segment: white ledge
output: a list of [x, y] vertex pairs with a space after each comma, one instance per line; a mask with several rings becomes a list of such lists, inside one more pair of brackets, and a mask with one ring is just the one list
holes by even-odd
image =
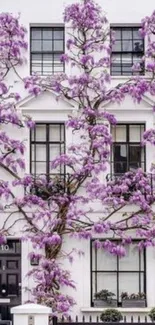
[[[118, 310], [123, 313], [146, 313], [150, 312], [151, 308], [152, 307], [138, 308], [123, 308], [119, 307], [121, 308], [115, 308]], [[90, 313], [98, 313], [102, 312], [108, 308], [104, 308], [98, 307], [100, 308], [92, 307], [82, 307], [81, 310], [81, 312]]]

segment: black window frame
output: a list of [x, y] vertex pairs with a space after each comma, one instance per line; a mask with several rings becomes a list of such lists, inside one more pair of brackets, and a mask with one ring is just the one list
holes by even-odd
[[[55, 66], [54, 61], [54, 55], [61, 55], [65, 53], [65, 27], [63, 26], [30, 26], [30, 74], [36, 73], [42, 76], [45, 76], [58, 73], [62, 73], [65, 72], [65, 64], [62, 62], [58, 63], [64, 68], [62, 70], [64, 71], [54, 71]], [[54, 31], [62, 31], [63, 33], [63, 50], [61, 51], [55, 51], [52, 49], [53, 50], [47, 51], [43, 51], [43, 41], [51, 41], [52, 43], [52, 47], [53, 49], [54, 36]], [[49, 55], [47, 54], [51, 55], [52, 59], [52, 72], [47, 74], [43, 72], [44, 68], [44, 61], [43, 59], [44, 55]], [[32, 66], [33, 68], [33, 59], [32, 61], [33, 54], [40, 55], [41, 57], [41, 73], [36, 71], [33, 71]], [[39, 50], [36, 51], [32, 50], [32, 44], [33, 40], [40, 40], [41, 42], [41, 48], [40, 52]], [[35, 39], [32, 38], [32, 34], [34, 29], [37, 30], [41, 30], [41, 38], [39, 39], [35, 38]], [[52, 34], [52, 36], [51, 40], [43, 38], [43, 32], [48, 30], [51, 30]]]
[[[115, 26], [111, 25], [110, 29], [115, 32], [116, 30], [120, 30], [120, 33], [121, 37], [117, 39], [117, 37], [115, 40], [120, 42], [121, 46], [121, 49], [119, 50], [118, 51], [112, 48], [111, 55], [111, 61], [110, 72], [111, 76], [120, 76], [125, 75], [123, 76], [136, 75], [144, 75], [145, 73], [145, 63], [141, 63], [141, 71], [132, 71], [131, 67], [134, 65], [134, 57], [136, 54], [139, 55], [139, 56], [141, 60], [145, 53], [145, 42], [144, 38], [140, 37], [139, 38], [134, 38], [134, 31], [135, 31], [139, 30], [141, 26]], [[123, 30], [131, 30], [132, 36], [131, 40], [132, 42], [132, 50], [126, 51], [123, 50], [123, 41], [128, 41], [128, 39], [123, 38]], [[129, 68], [129, 71], [123, 71], [124, 64], [123, 63], [123, 54], [125, 55], [130, 54], [131, 56], [131, 64]], [[137, 41], [138, 43], [138, 40], [142, 42], [142, 50], [138, 50], [140, 51], [134, 49], [134, 41]], [[114, 63], [112, 58], [113, 56], [114, 55], [118, 55], [120, 58], [120, 64], [117, 63], [117, 64]], [[119, 67], [120, 67], [120, 71], [116, 72], [113, 71], [113, 67], [117, 68], [116, 67], [116, 64], [118, 68]]]
[[[143, 272], [143, 285], [144, 289], [143, 291], [146, 296], [147, 291], [146, 284], [146, 251], [145, 247], [141, 252], [139, 249], [139, 270], [141, 267], [141, 260], [140, 253], [144, 252], [143, 253], [144, 269], [143, 271], [123, 270], [120, 271], [119, 268], [119, 258], [117, 255], [117, 270], [115, 271], [105, 270], [93, 271], [93, 249], [95, 249], [95, 253], [96, 252], [99, 250], [96, 248], [93, 248], [93, 242], [95, 242], [97, 240], [102, 242], [108, 239], [116, 243], [120, 243], [120, 240], [118, 239], [106, 238], [103, 239], [99, 238], [94, 238], [90, 240], [90, 303], [91, 307], [94, 307], [93, 290], [93, 273], [97, 274], [98, 273], [107, 273], [109, 272], [116, 273], [117, 277], [116, 276], [117, 281], [117, 285], [116, 283], [117, 289], [117, 293], [116, 297], [117, 303], [117, 307], [121, 307], [123, 305], [122, 304], [119, 300], [119, 274], [122, 273], [138, 273], [139, 275], [139, 290], [140, 294], [142, 292], [140, 286], [141, 288], [141, 281], [140, 277]], [[141, 240], [139, 239], [133, 239], [132, 242], [134, 244], [139, 242]], [[95, 290], [97, 293], [97, 275], [95, 275], [95, 279], [96, 283], [95, 282], [96, 290]], [[97, 265], [97, 253], [95, 256], [95, 268]], [[145, 307], [147, 307], [147, 296], [145, 301], [146, 305]], [[113, 257], [112, 255], [111, 258]]]
[[[130, 126], [139, 126], [141, 135], [142, 135], [145, 130], [146, 126], [145, 123], [135, 123], [125, 123], [121, 122], [123, 123], [117, 123], [116, 126], [111, 126], [111, 131], [112, 133], [112, 128], [116, 128], [120, 126], [125, 126], [126, 128], [126, 141], [113, 141], [111, 148], [110, 163], [110, 174], [113, 175], [121, 175], [125, 173], [119, 173], [115, 172], [114, 166], [115, 162], [114, 157], [114, 146], [117, 145], [126, 145], [127, 151], [127, 168], [126, 172], [130, 171], [129, 166], [130, 162], [131, 162], [129, 158], [129, 149], [130, 145], [137, 145], [139, 144], [142, 150], [143, 148], [144, 152], [144, 160], [140, 160], [140, 164], [142, 164], [138, 167], [141, 168], [143, 163], [144, 167], [143, 169], [145, 173], [146, 169], [146, 150], [145, 146], [143, 146], [142, 147], [141, 142], [138, 142], [130, 141], [130, 136], [129, 134], [130, 130]], [[141, 129], [142, 127], [143, 129], [143, 130]]]
[[[66, 142], [65, 127], [65, 123], [63, 122], [36, 122], [34, 129], [30, 131], [30, 173], [35, 177], [33, 178], [37, 180], [37, 178], [43, 175], [47, 178], [46, 179], [47, 183], [51, 183], [49, 182], [54, 179], [61, 184], [61, 189], [64, 193], [64, 187], [66, 176], [66, 167], [61, 165], [60, 168], [60, 172], [55, 172], [53, 169], [53, 172], [50, 172], [50, 160], [51, 162], [50, 155], [50, 146], [51, 144], [55, 144], [59, 145], [60, 151], [59, 149], [61, 155], [62, 154], [66, 152]], [[41, 173], [37, 174], [36, 169], [38, 161], [39, 162], [44, 162], [44, 161], [36, 160], [36, 146], [40, 144], [41, 146], [42, 144], [46, 146], [46, 157], [45, 162], [46, 166], [46, 173]], [[53, 124], [54, 126], [58, 125], [59, 127], [60, 141], [54, 141], [50, 140], [50, 128]], [[45, 126], [45, 130], [46, 134], [45, 140], [36, 140], [36, 126], [39, 126], [37, 125], [44, 126]], [[34, 193], [43, 197], [44, 193], [42, 194], [36, 190], [33, 190]], [[34, 145], [34, 160], [32, 160], [32, 148]], [[34, 162], [34, 170], [32, 169], [32, 165]], [[63, 146], [63, 150], [61, 150], [62, 148], [61, 147]], [[62, 136], [63, 133], [63, 138]], [[62, 188], [63, 185], [63, 190]], [[45, 198], [46, 200], [46, 195]]]

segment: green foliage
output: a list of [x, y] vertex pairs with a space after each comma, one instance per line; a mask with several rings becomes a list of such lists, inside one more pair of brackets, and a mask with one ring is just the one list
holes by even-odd
[[124, 300], [129, 300], [127, 299], [132, 300], [144, 300], [146, 297], [145, 293], [141, 292], [143, 293], [136, 293], [128, 294], [128, 292], [122, 292], [121, 295], [121, 299]]
[[104, 289], [105, 290], [102, 290], [94, 294], [95, 299], [100, 300], [106, 301], [110, 302], [113, 298], [113, 297], [116, 295], [108, 290]]
[[116, 309], [106, 309], [100, 316], [100, 320], [103, 322], [120, 322], [123, 318], [121, 312]]
[[151, 321], [154, 321], [155, 319], [155, 307], [151, 309], [149, 314], [148, 314], [151, 319]]

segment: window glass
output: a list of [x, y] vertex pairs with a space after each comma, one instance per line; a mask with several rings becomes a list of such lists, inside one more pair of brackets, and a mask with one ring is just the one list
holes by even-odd
[[112, 171], [113, 173], [122, 174], [130, 170], [130, 171], [134, 171], [138, 168], [142, 168], [144, 171], [145, 165], [145, 148], [141, 145], [141, 141], [143, 133], [145, 128], [144, 125], [138, 124], [128, 124], [124, 125], [117, 125], [114, 127], [112, 127], [113, 147], [112, 145], [111, 163]]
[[[112, 27], [112, 29], [115, 33], [115, 42], [112, 46], [111, 74], [114, 75], [127, 75], [144, 74], [144, 63], [140, 63], [141, 59], [144, 54], [144, 39], [140, 36], [139, 31], [139, 27]], [[135, 62], [139, 62], [142, 67], [139, 71], [134, 71], [132, 67]], [[121, 59], [120, 61], [114, 56], [118, 53], [119, 53]], [[136, 52], [136, 57], [135, 55]]]
[[32, 51], [41, 51], [42, 47], [42, 43], [41, 40], [33, 40], [32, 43]]
[[98, 292], [102, 290], [108, 290], [116, 295], [117, 303], [121, 308], [121, 292], [128, 292], [129, 294], [141, 292], [145, 292], [145, 287], [146, 271], [145, 266], [144, 251], [139, 251], [137, 247], [138, 242], [134, 242], [130, 245], [126, 247], [127, 252], [125, 257], [121, 257], [113, 255], [103, 250], [99, 249], [95, 249], [93, 245], [94, 241], [93, 239], [91, 243], [92, 247], [91, 265], [92, 297], [92, 304], [93, 306], [94, 293]]
[[116, 142], [126, 142], [126, 125], [115, 125], [117, 126], [112, 128], [113, 136], [113, 141]]
[[31, 32], [31, 36], [33, 40], [35, 39], [40, 40], [41, 38], [41, 29], [37, 28], [32, 28]]
[[126, 248], [127, 253], [126, 256], [120, 259], [119, 260], [119, 270], [122, 271], [139, 271], [139, 251], [136, 244], [132, 244], [127, 247]]
[[[39, 74], [40, 75], [50, 75], [54, 73], [63, 72], [64, 72], [64, 63], [60, 62], [60, 57], [64, 52], [64, 28], [62, 27], [58, 28], [52, 27], [33, 28], [32, 26], [31, 31], [31, 73], [35, 72]], [[56, 54], [60, 55], [56, 57], [55, 54]]]
[[128, 292], [130, 294], [134, 293], [138, 293], [139, 291], [139, 273], [132, 272], [128, 273], [129, 272], [123, 273], [125, 272], [121, 273], [120, 271], [119, 276], [119, 299], [120, 297], [122, 292]]
[[58, 174], [58, 175], [60, 179], [60, 172], [63, 176], [65, 171], [64, 166], [59, 166], [55, 169], [51, 169], [51, 161], [55, 159], [56, 157], [65, 152], [65, 147], [64, 128], [64, 124], [60, 123], [50, 124], [40, 124], [38, 123], [32, 131], [31, 136], [31, 173], [36, 175], [45, 174], [45, 176], [47, 176], [51, 174]]
[[122, 28], [122, 39], [125, 40], [132, 40], [132, 29], [130, 28]]
[[100, 273], [97, 273], [97, 292], [98, 292], [102, 290], [107, 290], [114, 293], [116, 296], [117, 294], [117, 274], [112, 272], [108, 273], [110, 272], [105, 272], [104, 274]]
[[50, 51], [48, 52], [52, 51], [52, 41], [44, 40], [43, 41], [43, 51], [45, 52], [48, 51], [46, 52]]
[[47, 30], [43, 30], [43, 38], [44, 40], [48, 40], [52, 41], [53, 36], [52, 35], [52, 29], [45, 29]]
[[35, 140], [38, 141], [46, 141], [46, 125], [39, 124], [41, 125], [37, 124], [35, 129], [34, 131], [36, 135], [36, 136]]
[[111, 256], [107, 251], [99, 249], [97, 253], [97, 270], [99, 271], [108, 270], [112, 271], [116, 270], [117, 266], [117, 257], [115, 256], [114, 255], [112, 259]]

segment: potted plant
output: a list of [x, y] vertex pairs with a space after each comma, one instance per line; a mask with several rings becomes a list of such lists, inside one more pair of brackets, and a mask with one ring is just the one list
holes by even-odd
[[121, 312], [116, 309], [106, 309], [100, 316], [100, 320], [103, 322], [118, 322], [116, 323], [120, 322], [123, 318]]
[[155, 321], [155, 307], [151, 309], [149, 314], [148, 315], [151, 319], [152, 323], [153, 322]]
[[128, 308], [133, 307], [138, 307], [145, 308], [146, 304], [146, 297], [145, 293], [140, 293], [134, 294], [136, 293], [129, 294], [126, 292], [122, 292], [121, 295], [122, 303], [122, 307]]
[[94, 307], [116, 307], [117, 305], [117, 300], [112, 298], [116, 295], [108, 290], [104, 289], [105, 290], [102, 290], [94, 294]]

